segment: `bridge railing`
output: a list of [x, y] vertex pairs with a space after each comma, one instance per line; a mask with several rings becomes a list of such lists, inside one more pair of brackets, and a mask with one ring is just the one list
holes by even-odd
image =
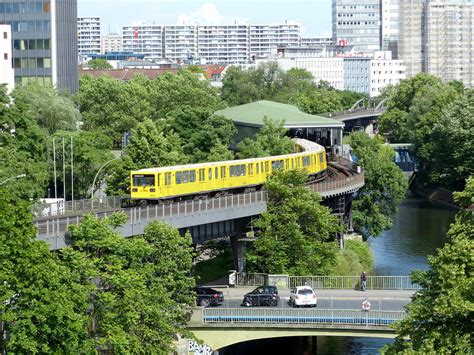
[[336, 309], [298, 309], [276, 308], [204, 308], [202, 314], [202, 323], [207, 324], [224, 323], [228, 326], [238, 327], [242, 324], [248, 323], [269, 325], [272, 324], [321, 324], [334, 326], [341, 325], [372, 326], [381, 326], [386, 327], [396, 322], [405, 318], [406, 314], [404, 311], [367, 311]]
[[326, 181], [315, 184], [309, 185], [309, 187], [313, 192], [324, 193], [329, 191], [333, 191], [346, 188], [350, 186], [358, 187], [359, 188], [364, 185], [364, 172], [360, 172], [362, 173], [352, 176], [348, 177], [344, 179], [331, 181]]
[[45, 217], [69, 215], [74, 214], [92, 212], [107, 210], [113, 210], [121, 208], [122, 201], [124, 198], [120, 196], [112, 196], [110, 197], [105, 197], [89, 199], [85, 199], [70, 201], [58, 201], [50, 203], [38, 203], [33, 206], [33, 213], [38, 218]]
[[[298, 286], [308, 285], [315, 289], [348, 289], [346, 290], [360, 289], [360, 276], [300, 276], [278, 275], [243, 273], [236, 273], [236, 286], [255, 286], [267, 284], [275, 284], [282, 288], [290, 288]], [[366, 289], [379, 290], [416, 290], [421, 289], [420, 285], [412, 282], [409, 276], [367, 276]]]

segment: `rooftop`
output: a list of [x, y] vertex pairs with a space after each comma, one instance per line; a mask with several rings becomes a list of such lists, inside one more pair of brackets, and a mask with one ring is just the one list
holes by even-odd
[[265, 116], [274, 120], [285, 120], [285, 128], [292, 128], [331, 127], [344, 127], [344, 123], [334, 119], [308, 114], [301, 111], [295, 106], [287, 104], [278, 103], [272, 101], [262, 100], [225, 109], [214, 112], [218, 115], [221, 115], [237, 123], [249, 126], [259, 127], [263, 125], [263, 119]]

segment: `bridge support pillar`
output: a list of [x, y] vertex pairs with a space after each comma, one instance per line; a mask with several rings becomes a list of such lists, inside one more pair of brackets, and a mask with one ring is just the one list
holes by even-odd
[[237, 272], [243, 272], [245, 268], [245, 241], [241, 240], [240, 236], [236, 235], [234, 235], [230, 237], [230, 242], [233, 253], [234, 265]]

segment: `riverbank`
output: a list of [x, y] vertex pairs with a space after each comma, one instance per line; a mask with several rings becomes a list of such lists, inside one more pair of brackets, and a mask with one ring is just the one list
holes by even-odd
[[435, 188], [433, 187], [429, 188], [420, 186], [416, 182], [411, 185], [410, 189], [413, 194], [417, 197], [426, 199], [432, 202], [445, 206], [454, 210], [458, 210], [459, 208], [454, 201], [453, 196], [453, 192], [446, 189], [440, 188]]

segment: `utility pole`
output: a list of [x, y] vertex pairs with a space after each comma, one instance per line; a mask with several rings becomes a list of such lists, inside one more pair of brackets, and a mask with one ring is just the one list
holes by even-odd
[[55, 138], [53, 138], [53, 161], [54, 179], [54, 196], [56, 200], [57, 198], [57, 182], [56, 165], [56, 151], [55, 142]]
[[74, 202], [74, 165], [73, 142], [73, 137], [71, 134], [71, 202]]
[[64, 137], [62, 137], [62, 141], [63, 157], [63, 193], [64, 201], [66, 201], [66, 176], [65, 161], [66, 163], [65, 154], [65, 141]]

